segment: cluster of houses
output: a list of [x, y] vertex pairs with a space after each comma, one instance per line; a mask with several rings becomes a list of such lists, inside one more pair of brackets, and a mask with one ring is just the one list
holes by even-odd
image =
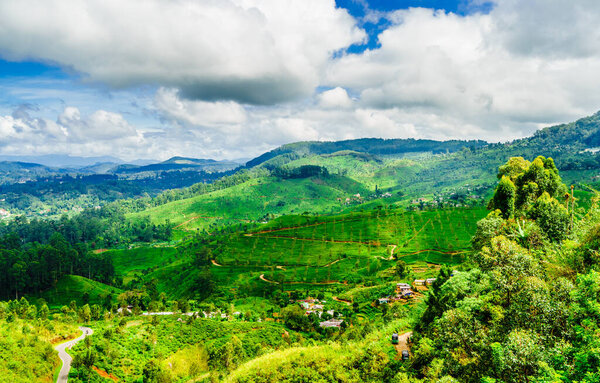
[[467, 184], [453, 191], [442, 194], [436, 194], [431, 198], [418, 198], [411, 201], [412, 206], [408, 209], [410, 210], [430, 208], [451, 207], [459, 207], [477, 205], [485, 202], [483, 195], [491, 186], [482, 185], [472, 186]]
[[324, 312], [332, 319], [325, 320], [320, 322], [320, 327], [335, 327], [340, 328], [344, 319], [334, 318], [335, 313], [334, 310], [325, 310], [324, 304], [327, 301], [319, 301], [318, 299], [309, 298], [305, 299], [295, 301], [300, 304], [304, 311], [306, 316], [313, 314], [321, 318]]
[[428, 286], [434, 283], [437, 278], [430, 278], [426, 279], [417, 279], [413, 281], [413, 286], [407, 283], [396, 283], [395, 295], [380, 298], [377, 300], [379, 304], [387, 304], [398, 301], [406, 300], [412, 298], [414, 295], [413, 287], [416, 291], [421, 286]]

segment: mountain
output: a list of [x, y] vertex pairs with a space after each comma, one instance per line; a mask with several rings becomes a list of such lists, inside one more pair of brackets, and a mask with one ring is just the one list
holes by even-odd
[[60, 171], [37, 163], [22, 162], [4, 161], [0, 161], [0, 184], [3, 184], [15, 182], [22, 182], [40, 177], [55, 175], [60, 173]]
[[0, 155], [0, 161], [23, 162], [30, 162], [44, 165], [48, 167], [65, 168], [76, 168], [94, 165], [94, 164], [106, 162], [119, 163], [119, 164], [125, 162], [118, 158], [110, 156], [87, 157], [83, 157], [55, 154], [49, 154], [51, 155], [28, 156], [24, 155], [22, 156]]
[[111, 173], [118, 174], [127, 174], [152, 172], [175, 171], [201, 171], [210, 173], [230, 171], [241, 166], [237, 163], [229, 161], [218, 161], [211, 159], [201, 159], [182, 157], [174, 157], [162, 162], [141, 166], [137, 166], [129, 164], [125, 164], [119, 165], [110, 170]]

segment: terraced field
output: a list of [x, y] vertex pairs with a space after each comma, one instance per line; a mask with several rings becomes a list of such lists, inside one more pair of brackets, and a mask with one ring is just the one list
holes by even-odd
[[463, 262], [470, 247], [470, 239], [475, 229], [476, 221], [488, 214], [484, 208], [411, 212], [396, 210], [379, 210], [331, 216], [312, 217], [306, 216], [285, 216], [255, 231], [231, 235], [223, 244], [215, 248], [216, 263], [221, 266], [213, 267], [213, 272], [230, 281], [240, 278], [240, 272], [266, 282], [289, 285], [312, 284], [350, 283], [376, 279], [384, 276], [400, 257], [418, 273], [431, 274], [442, 264], [455, 265]]

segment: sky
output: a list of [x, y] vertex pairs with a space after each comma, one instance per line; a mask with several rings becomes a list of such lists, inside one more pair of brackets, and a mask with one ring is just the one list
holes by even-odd
[[600, 3], [596, 0], [311, 0], [101, 0], [70, 1], [46, 0], [0, 0], [0, 155], [69, 154], [75, 156], [115, 156], [125, 160], [142, 159], [163, 160], [176, 155], [203, 158], [226, 159], [251, 158], [286, 143], [308, 140], [338, 140], [364, 137], [448, 139], [482, 139], [497, 143], [531, 135], [535, 130], [595, 113], [600, 109]]

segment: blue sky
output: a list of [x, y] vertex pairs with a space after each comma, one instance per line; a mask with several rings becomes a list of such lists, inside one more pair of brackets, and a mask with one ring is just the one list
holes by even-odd
[[166, 2], [159, 0], [125, 3], [90, 0], [76, 2], [22, 0], [0, 3], [0, 100], [0, 154], [34, 154], [113, 155], [127, 159], [144, 158], [164, 159], [174, 155], [220, 158], [251, 157], [285, 143], [302, 140], [332, 140], [364, 137], [509, 140], [527, 135], [545, 125], [572, 120], [600, 109], [600, 30], [593, 21], [600, 18], [600, 4], [593, 0], [577, 0], [568, 4], [557, 0], [465, 0], [447, 1], [425, 0], [244, 0]]

